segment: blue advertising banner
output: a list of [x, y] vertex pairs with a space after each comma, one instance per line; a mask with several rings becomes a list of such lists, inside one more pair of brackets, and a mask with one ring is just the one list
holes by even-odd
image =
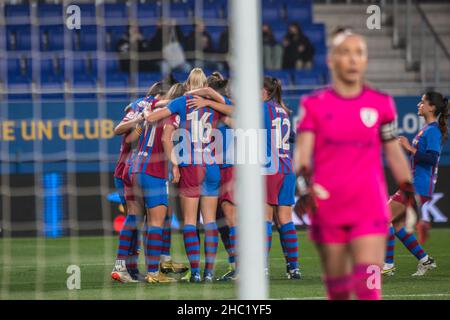
[[[113, 129], [123, 117], [123, 109], [130, 101], [105, 101], [95, 100], [86, 102], [80, 101], [50, 102], [12, 102], [0, 104], [0, 144], [1, 164], [0, 168], [1, 172], [20, 173], [67, 171], [86, 172], [113, 171], [120, 147], [120, 137], [114, 136]], [[417, 104], [421, 97], [395, 97], [398, 113], [399, 132], [411, 140], [423, 124], [423, 119], [417, 116]], [[441, 158], [441, 166], [450, 166], [450, 142], [444, 146]], [[290, 99], [285, 101], [293, 111], [293, 117], [297, 116], [298, 99]]]

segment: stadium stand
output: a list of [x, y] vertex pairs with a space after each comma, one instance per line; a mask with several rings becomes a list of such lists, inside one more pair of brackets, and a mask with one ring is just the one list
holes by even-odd
[[[154, 72], [148, 74], [144, 73], [129, 78], [127, 74], [119, 72], [117, 65], [117, 43], [127, 32], [130, 18], [134, 17], [144, 38], [150, 41], [156, 33], [158, 20], [161, 16], [175, 18], [185, 38], [193, 30], [194, 14], [200, 14], [212, 39], [214, 50], [219, 53], [220, 38], [227, 26], [228, 0], [172, 0], [166, 13], [161, 1], [153, 0], [130, 2], [112, 0], [96, 6], [88, 1], [78, 1], [83, 18], [83, 27], [79, 30], [66, 31], [64, 27], [63, 6], [53, 2], [40, 1], [35, 12], [27, 2], [15, 4], [8, 2], [1, 7], [4, 22], [0, 27], [6, 38], [6, 54], [8, 61], [15, 58], [17, 63], [8, 66], [8, 72], [1, 73], [0, 80], [6, 88], [19, 88], [33, 84], [39, 91], [39, 86], [56, 89], [60, 87], [66, 90], [95, 87], [97, 82], [119, 91], [121, 87], [131, 85], [139, 87], [141, 91], [147, 89], [146, 79], [153, 81], [158, 78]], [[282, 43], [289, 23], [298, 22], [315, 49], [314, 62], [311, 70], [281, 70], [269, 72], [280, 78], [287, 89], [309, 89], [327, 83], [329, 79], [326, 67], [326, 40], [329, 33], [344, 21], [349, 26], [367, 36], [370, 49], [370, 62], [368, 78], [374, 85], [382, 89], [388, 89], [392, 93], [408, 94], [416, 91], [417, 84], [424, 81], [418, 68], [408, 67], [404, 48], [394, 46], [392, 36], [393, 30], [392, 21], [385, 20], [385, 24], [381, 30], [368, 30], [365, 23], [367, 15], [358, 13], [364, 13], [368, 4], [328, 4], [322, 4], [308, 0], [262, 0], [262, 21], [272, 26], [274, 37], [278, 43]], [[447, 53], [450, 47], [450, 35], [447, 21], [450, 5], [444, 4], [423, 4], [423, 12], [434, 15], [431, 23], [447, 48]], [[69, 53], [74, 60], [73, 66], [74, 76], [70, 79], [71, 73], [64, 73], [64, 60], [60, 64], [60, 73], [56, 76], [51, 69], [50, 61], [54, 55], [61, 57]], [[83, 66], [88, 64], [86, 53], [92, 57], [104, 55], [106, 74], [97, 74], [97, 70], [88, 70]], [[32, 43], [32, 36], [34, 27], [32, 14], [36, 14], [39, 38], [37, 52]], [[211, 54], [202, 59], [220, 62], [229, 57], [222, 52], [222, 56]], [[198, 51], [187, 53], [189, 61], [197, 61]], [[423, 21], [417, 14], [413, 19], [413, 25]], [[202, 12], [196, 12], [196, 3], [202, 3]], [[404, 17], [399, 15], [397, 23], [401, 25], [405, 23]], [[450, 69], [446, 72], [446, 65], [443, 70], [444, 80], [450, 73]], [[26, 67], [19, 68], [20, 62], [27, 61]], [[66, 85], [53, 86], [52, 84], [63, 81]], [[70, 35], [70, 41], [64, 41], [66, 35]], [[104, 43], [97, 43], [98, 38], [104, 39]], [[41, 69], [34, 72], [30, 66]], [[45, 75], [41, 80], [35, 78], [40, 75]], [[123, 87], [124, 93], [128, 89]], [[103, 46], [105, 53], [101, 52]]]

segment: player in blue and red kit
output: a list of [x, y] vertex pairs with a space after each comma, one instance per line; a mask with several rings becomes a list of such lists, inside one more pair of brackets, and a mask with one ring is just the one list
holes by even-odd
[[[201, 282], [200, 265], [200, 246], [197, 234], [197, 214], [200, 196], [201, 198], [200, 206], [203, 218], [205, 233], [205, 267], [203, 275], [206, 282], [211, 282], [213, 278], [214, 266], [218, 243], [218, 230], [216, 222], [216, 211], [219, 193], [220, 177], [220, 170], [214, 158], [214, 144], [212, 138], [219, 120], [224, 119], [223, 115], [210, 108], [204, 108], [200, 110], [192, 110], [187, 105], [187, 100], [192, 99], [192, 95], [186, 95], [172, 101], [167, 107], [155, 112], [146, 115], [146, 121], [154, 122], [169, 116], [174, 113], [178, 114], [180, 118], [180, 143], [181, 149], [179, 153], [180, 181], [179, 186], [181, 202], [185, 225], [183, 231], [186, 252], [191, 266], [190, 275], [186, 278], [191, 282]], [[207, 84], [206, 77], [200, 68], [195, 68], [191, 72], [186, 82], [186, 90], [205, 88]], [[223, 101], [220, 95], [218, 100]]]
[[[117, 187], [123, 187], [126, 205], [127, 217], [119, 236], [119, 244], [115, 267], [111, 273], [112, 279], [122, 282], [132, 282], [140, 278], [137, 268], [140, 247], [138, 222], [137, 215], [143, 214], [143, 208], [136, 203], [130, 175], [130, 171], [136, 150], [131, 148], [131, 135], [137, 132], [141, 133], [142, 129], [138, 127], [144, 120], [142, 112], [150, 104], [155, 100], [154, 96], [161, 98], [164, 94], [164, 82], [157, 82], [150, 88], [146, 97], [137, 99], [127, 107], [129, 111], [121, 122], [115, 129], [115, 135], [124, 135], [121, 156], [115, 172], [115, 180]], [[120, 170], [122, 174], [120, 177]]]
[[[143, 133], [140, 137], [137, 149], [137, 153], [134, 159], [132, 169], [132, 182], [135, 187], [135, 196], [143, 200], [147, 213], [146, 238], [145, 251], [147, 270], [146, 281], [150, 283], [159, 282], [159, 283], [176, 281], [172, 278], [168, 277], [163, 273], [159, 272], [159, 267], [162, 245], [163, 228], [165, 219], [167, 214], [168, 200], [167, 161], [161, 140], [166, 120], [178, 127], [178, 119], [175, 115], [167, 119], [153, 123], [145, 122], [143, 126]], [[159, 111], [156, 107], [157, 100], [153, 99], [149, 105], [147, 105], [145, 111], [154, 112]]]
[[[410, 163], [413, 174], [414, 181], [413, 182], [416, 192], [420, 197], [422, 205], [431, 200], [437, 179], [439, 160], [442, 149], [447, 137], [448, 99], [441, 94], [436, 92], [428, 92], [423, 95], [418, 107], [418, 115], [424, 118], [426, 124], [415, 137], [411, 145], [406, 137], [398, 137], [402, 146], [410, 155]], [[401, 193], [397, 192], [390, 199], [389, 204], [393, 218], [393, 222], [390, 228], [385, 261], [383, 269], [383, 273], [387, 275], [393, 275], [396, 269], [394, 263], [395, 236], [400, 239], [405, 246], [419, 261], [417, 270], [412, 276], [423, 276], [428, 271], [436, 268], [436, 264], [433, 258], [427, 254], [417, 240], [413, 233], [407, 231], [402, 220], [397, 218], [401, 215], [405, 213], [405, 200]]]
[[264, 119], [263, 126], [266, 130], [267, 147], [267, 164], [265, 165], [267, 213], [267, 220], [266, 225], [267, 231], [267, 258], [269, 255], [272, 239], [272, 223], [274, 215], [277, 215], [280, 226], [279, 231], [282, 245], [286, 252], [288, 265], [288, 275], [289, 279], [301, 279], [298, 261], [298, 239], [296, 230], [292, 218], [292, 207], [295, 203], [295, 192], [296, 178], [293, 168], [289, 141], [291, 130], [291, 123], [289, 117], [290, 112], [285, 106], [282, 100], [282, 90], [281, 83], [278, 79], [270, 77], [264, 77], [263, 100], [263, 107]]

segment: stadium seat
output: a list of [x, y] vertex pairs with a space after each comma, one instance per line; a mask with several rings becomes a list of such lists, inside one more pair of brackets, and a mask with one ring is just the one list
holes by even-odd
[[[106, 93], [106, 97], [109, 98], [124, 98], [128, 97], [127, 88], [128, 90], [129, 84], [129, 77], [128, 73], [116, 73], [114, 74], [108, 74], [105, 80]], [[122, 92], [111, 92], [110, 93], [111, 89], [117, 90]]]
[[42, 59], [40, 62], [41, 77], [43, 77], [54, 74], [54, 67], [52, 59]]
[[161, 17], [161, 4], [156, 2], [154, 3], [138, 3], [137, 10], [138, 19], [142, 19], [143, 20], [148, 19], [157, 18]]
[[222, 26], [208, 26], [210, 27], [206, 27], [206, 29], [210, 34], [212, 39], [213, 45], [214, 48], [218, 48], [220, 37], [222, 33], [226, 30], [226, 27]]
[[145, 88], [145, 89], [149, 88], [152, 84], [161, 80], [161, 75], [158, 71], [157, 73], [151, 72], [146, 73], [148, 72], [142, 73], [141, 71], [138, 76], [138, 87], [141, 88]]
[[30, 25], [11, 25], [6, 27], [7, 37], [7, 50], [12, 51], [27, 51], [31, 49], [31, 29]]
[[206, 19], [219, 19], [223, 17], [224, 16], [223, 12], [224, 10], [223, 6], [221, 2], [212, 2], [205, 0], [203, 6], [203, 18]]
[[73, 76], [80, 75], [84, 75], [89, 76], [93, 78], [96, 78], [97, 74], [97, 66], [96, 59], [91, 59], [87, 57], [82, 57], [84, 58], [77, 58], [72, 60], [72, 62]]
[[306, 4], [312, 5], [312, 0], [276, 0], [271, 0], [274, 1], [278, 1], [282, 2], [285, 6], [290, 8], [291, 7], [295, 7], [301, 5], [308, 5]]
[[305, 34], [309, 39], [311, 42], [315, 47], [322, 46], [325, 44], [325, 28], [324, 24], [311, 24], [313, 25], [303, 26], [305, 27], [301, 26]]
[[74, 59], [72, 62], [72, 63], [74, 74], [81, 74], [86, 72], [85, 60], [83, 59]]
[[65, 69], [64, 62], [63, 58], [57, 56], [53, 56], [55, 57], [41, 59], [40, 64], [40, 69], [41, 79], [48, 76], [63, 78], [64, 78], [64, 71]]
[[193, 16], [193, 13], [194, 7], [192, 6], [188, 3], [171, 3], [170, 6], [170, 14], [171, 18], [189, 18]]
[[6, 6], [5, 4], [5, 13], [6, 21], [8, 22], [13, 21], [16, 23], [20, 22], [23, 23], [28, 23], [30, 20], [30, 7], [28, 4], [24, 4], [16, 5], [7, 4]]
[[60, 76], [56, 75], [47, 75], [43, 77], [42, 76], [40, 83], [41, 88], [44, 92], [47, 90], [58, 91], [60, 92], [52, 93], [41, 93], [41, 99], [63, 100], [64, 98], [64, 78]]
[[82, 12], [82, 19], [88, 18], [91, 19], [96, 17], [96, 8], [94, 4], [85, 4], [81, 3], [76, 5], [79, 7], [80, 7], [80, 11]]
[[188, 79], [189, 73], [185, 72], [174, 72], [172, 73], [174, 77], [178, 82], [182, 82], [186, 81], [187, 77]]
[[51, 51], [64, 50], [64, 25], [46, 25], [40, 27], [40, 51]]
[[45, 18], [61, 18], [65, 15], [65, 11], [64, 13], [62, 5], [52, 4], [39, 4], [38, 7], [38, 16], [42, 21], [44, 17]]
[[32, 69], [32, 60], [28, 57], [24, 57], [20, 58], [12, 58], [8, 59], [8, 82], [10, 79], [14, 79], [19, 80], [21, 76], [22, 77], [31, 79]]
[[80, 91], [86, 91], [82, 92], [74, 93], [73, 96], [76, 99], [94, 99], [98, 96], [95, 92], [96, 88], [96, 78], [92, 77], [91, 75], [81, 74], [75, 74], [73, 78], [72, 85], [73, 89]]
[[128, 8], [125, 3], [107, 3], [105, 4], [104, 5], [104, 15], [105, 19], [114, 19], [123, 20], [128, 18]]
[[288, 70], [270, 71], [269, 70], [265, 71], [265, 75], [268, 76], [278, 78], [281, 82], [283, 87], [286, 86], [288, 86], [292, 84], [291, 75], [290, 71]]
[[282, 18], [282, 13], [283, 9], [281, 4], [279, 3], [276, 2], [272, 3], [268, 3], [264, 5], [262, 9], [262, 13], [263, 21], [270, 24], [275, 23], [281, 20]]
[[[18, 75], [20, 76], [15, 76], [8, 79], [7, 87], [9, 91], [8, 98], [10, 100], [29, 100], [31, 97], [30, 93], [31, 91], [31, 78], [26, 76], [22, 76]], [[13, 91], [26, 92], [24, 93], [12, 93], [10, 92], [15, 92]]]
[[289, 27], [282, 25], [284, 26], [272, 26], [272, 30], [274, 37], [277, 42], [281, 44], [287, 32], [287, 28]]
[[317, 67], [325, 67], [327, 66], [326, 59], [327, 54], [325, 51], [324, 53], [316, 52], [314, 56], [314, 66]]
[[314, 70], [304, 70], [296, 71], [295, 74], [295, 84], [301, 86], [315, 86], [323, 84], [320, 78], [320, 74], [317, 71], [317, 70], [312, 69]]
[[111, 74], [116, 74], [120, 72], [119, 65], [119, 63], [117, 59], [113, 59], [109, 60], [106, 60], [106, 67], [105, 65], [106, 72], [108, 75]]
[[31, 74], [32, 76], [32, 62], [30, 58], [23, 57], [22, 59], [17, 58], [11, 59], [13, 58], [8, 59], [7, 70], [7, 86], [8, 90], [13, 91], [22, 91], [27, 93], [12, 93], [8, 94], [8, 99], [13, 99], [17, 100], [22, 99], [30, 99], [30, 94], [32, 79]]
[[95, 51], [97, 47], [97, 30], [95, 25], [87, 25], [80, 29], [73, 32], [73, 51]]
[[105, 32], [105, 50], [108, 51], [116, 51], [116, 47], [118, 42], [122, 36], [126, 34], [128, 31], [126, 26], [107, 26]]
[[153, 37], [157, 29], [157, 27], [155, 26], [140, 26], [139, 28], [145, 40], [151, 40]]
[[185, 37], [186, 37], [194, 30], [194, 26], [192, 25], [180, 25], [181, 32], [182, 32]]
[[286, 10], [286, 17], [289, 22], [297, 22], [301, 24], [299, 25], [308, 25], [312, 23], [312, 7], [311, 3], [305, 2], [299, 2], [297, 5], [288, 7], [288, 10]]

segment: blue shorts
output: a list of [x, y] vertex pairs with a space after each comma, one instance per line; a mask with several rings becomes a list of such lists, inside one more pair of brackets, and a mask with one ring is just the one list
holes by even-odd
[[192, 198], [198, 198], [201, 196], [205, 196], [218, 197], [220, 186], [220, 167], [217, 165], [209, 165], [205, 166], [193, 165], [191, 166], [184, 166], [180, 167], [180, 172], [181, 176], [179, 186], [180, 195]]
[[272, 175], [266, 175], [266, 200], [269, 205], [276, 206], [291, 206], [295, 204], [295, 199], [296, 177], [294, 173], [287, 174], [277, 173]]
[[217, 197], [219, 196], [220, 184], [221, 175], [220, 174], [220, 169], [219, 165], [215, 164], [213, 165], [207, 165], [206, 167], [206, 171], [204, 180], [201, 187], [201, 195], [204, 196], [213, 196]]
[[136, 191], [136, 196], [144, 198], [144, 203], [146, 208], [150, 209], [161, 205], [168, 206], [168, 183], [166, 179], [157, 178], [150, 175], [141, 173], [138, 173], [133, 175], [135, 185], [140, 190]]
[[114, 182], [115, 188], [116, 188], [119, 195], [120, 199], [122, 205], [126, 205], [126, 202], [124, 192], [124, 183], [122, 179], [120, 178], [114, 177]]
[[278, 198], [278, 205], [281, 206], [291, 206], [295, 204], [295, 200], [296, 180], [296, 176], [294, 173], [290, 173], [285, 176], [284, 180], [279, 193]]

